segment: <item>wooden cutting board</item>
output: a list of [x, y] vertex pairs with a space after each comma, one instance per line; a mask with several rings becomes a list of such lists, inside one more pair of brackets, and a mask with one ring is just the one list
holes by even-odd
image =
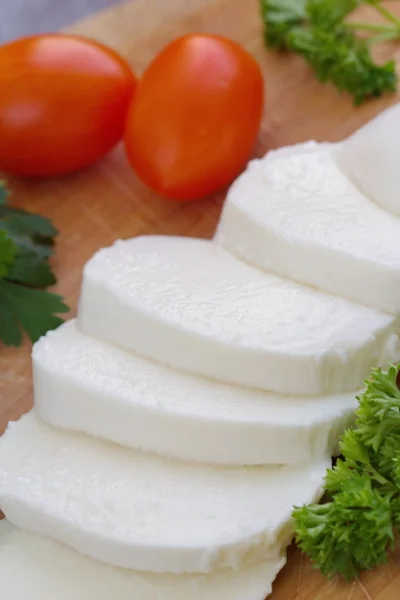
[[[255, 154], [262, 155], [267, 149], [312, 138], [335, 141], [345, 136], [399, 98], [393, 95], [355, 109], [347, 96], [342, 96], [329, 86], [323, 86], [314, 80], [305, 64], [299, 58], [267, 52], [262, 41], [262, 26], [258, 11], [258, 0], [136, 0], [112, 9], [76, 24], [71, 31], [89, 35], [114, 47], [129, 59], [139, 74], [155, 54], [171, 39], [187, 32], [206, 32], [223, 34], [241, 42], [257, 59], [264, 70], [267, 90], [265, 114]], [[55, 266], [60, 282], [58, 289], [75, 311], [83, 265], [99, 247], [108, 245], [118, 238], [124, 238], [146, 233], [209, 237], [213, 234], [224, 197], [223, 193], [209, 200], [191, 204], [179, 204], [160, 199], [146, 189], [136, 178], [126, 163], [122, 149], [118, 148], [104, 160], [89, 170], [73, 176], [33, 183], [10, 181], [15, 204], [49, 216], [60, 230]], [[298, 551], [292, 547], [287, 566], [279, 576], [274, 587], [272, 600], [400, 600], [400, 549], [392, 558], [389, 564], [348, 584], [335, 580], [328, 583]], [[0, 349], [0, 434], [10, 419], [15, 419], [32, 406], [30, 347], [27, 343], [23, 349]]]

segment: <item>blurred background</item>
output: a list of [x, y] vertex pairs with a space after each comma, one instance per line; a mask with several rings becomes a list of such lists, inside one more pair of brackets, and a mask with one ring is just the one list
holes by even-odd
[[53, 31], [62, 27], [70, 24], [74, 21], [86, 15], [108, 7], [116, 3], [118, 0], [0, 0], [0, 43], [3, 43], [16, 37], [28, 34]]

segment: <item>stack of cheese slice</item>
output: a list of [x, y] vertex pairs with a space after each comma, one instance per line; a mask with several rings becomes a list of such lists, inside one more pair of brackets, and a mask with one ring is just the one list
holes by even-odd
[[399, 180], [397, 161], [398, 131], [400, 127], [400, 105], [396, 105], [362, 128], [347, 140], [335, 145], [308, 143], [269, 153], [264, 159], [251, 161], [246, 170], [230, 188], [216, 235], [216, 242], [243, 260], [268, 272], [274, 272], [294, 280], [373, 308], [393, 313], [400, 313], [400, 221], [391, 214], [400, 215]]
[[77, 320], [69, 322], [40, 340], [33, 349], [35, 409], [16, 423], [11, 423], [0, 441], [0, 506], [9, 521], [0, 524], [0, 596], [9, 600], [124, 599], [157, 600], [263, 600], [270, 593], [273, 580], [285, 561], [285, 549], [292, 537], [291, 507], [319, 499], [325, 470], [343, 429], [353, 420], [357, 392], [373, 366], [387, 366], [397, 356], [400, 295], [400, 221], [381, 207], [390, 200], [373, 203], [357, 187], [362, 168], [353, 177], [341, 167], [349, 141], [336, 146], [310, 143], [272, 153], [252, 164], [230, 189], [215, 241], [149, 236], [119, 242], [98, 252], [85, 267]]

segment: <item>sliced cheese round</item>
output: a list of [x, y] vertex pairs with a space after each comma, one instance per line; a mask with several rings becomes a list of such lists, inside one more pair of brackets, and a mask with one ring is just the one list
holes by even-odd
[[76, 329], [74, 320], [41, 338], [33, 348], [33, 367], [36, 410], [45, 421], [56, 426], [79, 431], [110, 440], [125, 446], [182, 459], [208, 463], [237, 464], [283, 464], [305, 462], [322, 455], [331, 455], [336, 449], [337, 440], [343, 431], [352, 421], [357, 402], [354, 393], [316, 398], [285, 396], [225, 385], [198, 377], [182, 374], [84, 335]]
[[216, 242], [243, 260], [264, 270], [273, 272], [376, 309], [396, 313], [400, 313], [400, 221], [366, 198], [339, 169], [327, 149], [307, 151], [302, 147], [293, 146], [293, 153], [282, 153], [271, 160], [269, 153], [264, 159], [252, 161], [245, 172], [238, 178], [229, 191], [215, 238]]
[[207, 573], [219, 568], [234, 567], [276, 556], [276, 548], [287, 545], [291, 537], [291, 513], [293, 505], [300, 505], [318, 499], [328, 461], [323, 460], [296, 467], [210, 467], [163, 459], [78, 434], [56, 429], [41, 422], [32, 412], [16, 423], [11, 423], [0, 441], [0, 506], [10, 523], [22, 529], [61, 542], [90, 557], [117, 566], [145, 571], [180, 573], [189, 572]]
[[284, 564], [285, 558], [278, 555], [269, 561], [264, 561], [242, 567], [236, 571], [229, 569], [222, 570], [209, 575], [187, 575], [153, 574], [121, 569], [99, 563], [55, 542], [11, 528], [6, 523], [0, 522], [0, 597], [6, 600], [134, 600], [214, 600], [218, 598], [225, 600], [263, 600], [271, 592], [273, 579]]
[[[334, 156], [343, 171], [352, 178], [357, 186], [378, 205], [397, 216], [400, 216], [400, 175], [398, 163], [400, 130], [400, 104], [396, 104], [382, 112], [375, 118], [370, 121], [343, 142], [335, 146]], [[396, 247], [391, 249], [396, 253]]]
[[394, 333], [398, 322], [393, 318], [250, 267], [210, 241], [196, 239], [156, 236], [145, 236], [117, 242], [112, 247], [101, 250], [85, 266], [78, 316], [78, 328], [83, 332], [174, 368], [220, 381], [287, 394], [322, 395], [356, 390], [362, 384], [372, 368], [378, 364], [385, 366], [392, 360], [397, 337]]

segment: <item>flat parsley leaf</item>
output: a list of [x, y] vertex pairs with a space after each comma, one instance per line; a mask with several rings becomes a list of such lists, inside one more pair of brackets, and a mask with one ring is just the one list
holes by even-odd
[[49, 220], [39, 215], [9, 206], [7, 202], [8, 194], [4, 184], [0, 181], [0, 341], [7, 345], [20, 346], [25, 331], [33, 343], [48, 330], [56, 328], [63, 322], [59, 315], [67, 312], [68, 308], [58, 295], [49, 292], [45, 289], [56, 282], [49, 261], [53, 251], [54, 239], [58, 232]]
[[8, 279], [19, 283], [38, 288], [46, 288], [54, 284], [56, 280], [48, 261], [42, 261], [35, 252], [22, 247], [18, 251], [15, 256], [12, 266], [8, 274]]
[[6, 233], [0, 230], [0, 278], [5, 276], [10, 270], [12, 268], [17, 250], [15, 243], [10, 239]]
[[8, 345], [19, 345], [22, 340], [21, 329], [25, 330], [32, 342], [36, 341], [50, 329], [56, 329], [64, 320], [56, 315], [68, 312], [68, 308], [63, 302], [61, 297], [43, 290], [28, 288], [6, 280], [0, 280], [0, 311], [2, 315], [0, 322], [0, 338]]
[[39, 260], [44, 260], [51, 256], [54, 243], [54, 238], [58, 233], [50, 221], [40, 215], [29, 213], [23, 210], [14, 208], [7, 205], [0, 205], [0, 231], [6, 232], [11, 239], [15, 242], [20, 249], [36, 254]]

